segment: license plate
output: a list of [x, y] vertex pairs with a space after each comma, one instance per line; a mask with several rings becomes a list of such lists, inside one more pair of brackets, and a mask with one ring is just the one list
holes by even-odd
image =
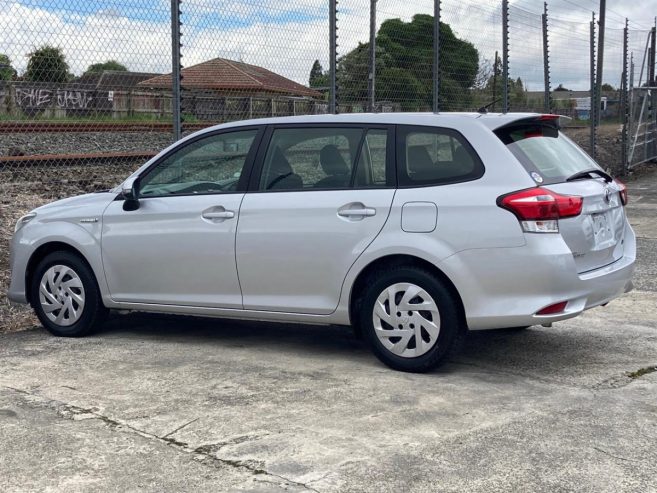
[[599, 214], [592, 214], [593, 228], [595, 239], [596, 244], [599, 245], [612, 239], [613, 238], [613, 234], [609, 220], [606, 213]]

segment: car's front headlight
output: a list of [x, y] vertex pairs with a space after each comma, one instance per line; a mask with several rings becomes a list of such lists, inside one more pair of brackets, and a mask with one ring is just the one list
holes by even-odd
[[17, 222], [15, 226], [14, 233], [18, 232], [23, 226], [36, 217], [36, 213], [35, 212], [31, 212], [31, 213], [25, 215], [20, 218]]

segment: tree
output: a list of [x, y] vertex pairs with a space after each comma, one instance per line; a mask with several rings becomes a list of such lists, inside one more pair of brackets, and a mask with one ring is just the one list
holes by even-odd
[[55, 82], [57, 83], [69, 81], [72, 76], [69, 72], [69, 67], [64, 54], [61, 48], [48, 45], [44, 45], [30, 54], [26, 70], [24, 74], [24, 79], [29, 81], [38, 82]]
[[[397, 102], [405, 110], [429, 109], [432, 103], [433, 73], [433, 16], [417, 13], [409, 23], [398, 19], [390, 19], [383, 22], [376, 36], [376, 99]], [[440, 23], [441, 47], [441, 76], [440, 93], [442, 110], [450, 110], [468, 106], [471, 98], [470, 89], [475, 83], [479, 61], [478, 51], [472, 44], [456, 37], [448, 24]], [[341, 102], [366, 102], [369, 70], [369, 43], [361, 43], [355, 49], [338, 59], [338, 88]]]
[[16, 77], [16, 70], [12, 67], [10, 58], [4, 54], [0, 54], [0, 80], [6, 81], [11, 80]]
[[563, 84], [559, 84], [557, 88], [554, 89], [554, 91], [570, 91], [570, 89], [564, 87]]
[[601, 90], [610, 92], [611, 91], [616, 91], [616, 90], [611, 84], [607, 83], [603, 83], [601, 87]]
[[319, 60], [315, 60], [310, 71], [309, 82], [309, 87], [326, 87], [328, 84], [328, 72], [325, 72]]
[[127, 67], [115, 60], [107, 60], [107, 61], [100, 63], [91, 64], [85, 72], [85, 74], [98, 73], [105, 71], [128, 71]]
[[[502, 62], [498, 57], [492, 64], [490, 60], [484, 60], [481, 65], [474, 88], [479, 89], [478, 94], [477, 106], [487, 106], [488, 111], [497, 111], [501, 109], [502, 105], [504, 88], [503, 85]], [[509, 99], [509, 104], [512, 109], [527, 109], [528, 104], [526, 94], [526, 88], [521, 78], [513, 79], [509, 77], [507, 82]]]

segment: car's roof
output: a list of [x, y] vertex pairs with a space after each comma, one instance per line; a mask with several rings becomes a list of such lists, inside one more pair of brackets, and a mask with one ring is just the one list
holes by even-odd
[[522, 119], [536, 117], [541, 114], [535, 113], [479, 113], [475, 112], [407, 113], [365, 113], [331, 114], [292, 116], [256, 119], [237, 121], [224, 124], [211, 128], [223, 128], [239, 126], [256, 125], [319, 123], [350, 123], [373, 124], [405, 124], [435, 126], [450, 126], [466, 119], [470, 120], [474, 119], [491, 129], [495, 129], [512, 122]]

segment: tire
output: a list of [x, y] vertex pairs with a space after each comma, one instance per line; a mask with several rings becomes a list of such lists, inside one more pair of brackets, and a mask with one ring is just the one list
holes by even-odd
[[[422, 373], [437, 368], [460, 349], [464, 342], [467, 332], [458, 301], [447, 286], [427, 270], [410, 266], [398, 266], [381, 271], [372, 276], [366, 284], [368, 287], [362, 297], [358, 316], [359, 326], [377, 358], [391, 368], [401, 371]], [[419, 345], [417, 341], [418, 335], [423, 340]], [[419, 310], [420, 301], [425, 309]], [[390, 301], [393, 295], [395, 299], [391, 305]]]
[[30, 286], [31, 304], [43, 326], [53, 335], [64, 337], [79, 337], [87, 335], [103, 322], [108, 312], [103, 305], [95, 276], [86, 261], [76, 254], [65, 251], [57, 251], [49, 254], [40, 261], [32, 277]]

